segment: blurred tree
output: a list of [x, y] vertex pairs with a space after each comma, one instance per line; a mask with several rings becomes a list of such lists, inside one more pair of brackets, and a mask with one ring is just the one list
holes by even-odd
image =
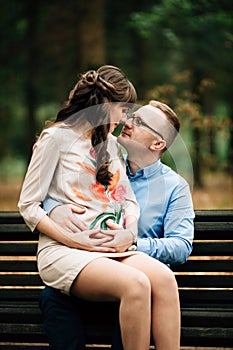
[[[191, 102], [200, 106], [200, 113], [199, 117], [202, 121], [205, 115], [211, 116], [212, 120], [215, 112], [216, 104], [220, 101], [217, 98], [218, 89], [222, 75], [222, 71], [227, 71], [232, 77], [232, 63], [233, 59], [232, 50], [232, 12], [233, 8], [232, 3], [226, 0], [220, 2], [216, 0], [211, 1], [203, 0], [161, 0], [159, 3], [151, 8], [150, 12], [140, 12], [136, 13], [131, 17], [134, 25], [142, 36], [152, 38], [156, 37], [156, 33], [162, 32], [164, 40], [168, 43], [170, 48], [165, 57], [167, 64], [177, 71], [188, 69], [190, 72], [190, 78], [189, 82], [191, 94], [190, 93]], [[193, 158], [194, 164], [195, 180], [198, 185], [202, 184], [201, 172], [202, 166], [202, 155], [201, 144], [203, 123], [193, 124], [193, 136], [195, 151]], [[214, 153], [213, 142], [216, 125], [212, 123], [209, 124], [210, 145], [211, 153]], [[226, 89], [232, 90], [231, 79], [224, 75], [225, 79], [224, 84]], [[230, 107], [232, 104], [232, 96], [229, 100], [225, 94], [225, 103]], [[213, 94], [213, 85], [215, 88], [215, 94]]]
[[[51, 119], [67, 97], [68, 92], [73, 86], [80, 72], [106, 63], [120, 66], [130, 78], [137, 88], [139, 101], [154, 98], [162, 99], [176, 109], [184, 118], [184, 124], [194, 131], [192, 136], [196, 151], [192, 154], [195, 164], [195, 179], [201, 184], [201, 158], [204, 154], [206, 167], [210, 165], [215, 166], [216, 140], [217, 127], [227, 126], [226, 114], [231, 116], [233, 125], [232, 85], [232, 12], [233, 2], [226, 0], [151, 0], [127, 0], [123, 3], [119, 1], [91, 0], [19, 0], [1, 0], [0, 41], [0, 77], [3, 84], [0, 94], [0, 159], [7, 155], [28, 157], [35, 134], [40, 132], [45, 119]], [[228, 129], [230, 150], [233, 150], [233, 130], [231, 125]], [[223, 117], [216, 116], [216, 110], [223, 105]], [[229, 165], [233, 167], [233, 154], [228, 152]], [[209, 150], [207, 156], [203, 153], [206, 146]]]
[[24, 150], [24, 146], [21, 137], [21, 132], [19, 128], [17, 128], [18, 116], [16, 111], [16, 107], [23, 98], [23, 85], [25, 81], [25, 64], [24, 66], [25, 57], [22, 53], [21, 49], [23, 45], [25, 29], [26, 24], [24, 18], [24, 6], [19, 2], [15, 0], [9, 2], [5, 1], [1, 1], [0, 24], [0, 77], [2, 85], [0, 92], [0, 122], [1, 126], [0, 131], [0, 159], [10, 155], [13, 147], [12, 142], [12, 134], [13, 132], [17, 134], [17, 150], [23, 152]]
[[105, 0], [87, 0], [77, 2], [78, 11], [79, 19], [78, 24], [79, 30], [80, 62], [80, 67], [83, 71], [89, 68], [95, 68], [101, 65], [106, 61], [105, 56], [105, 39], [104, 4]]
[[26, 29], [25, 37], [26, 59], [25, 80], [25, 96], [27, 109], [26, 128], [26, 134], [25, 143], [27, 146], [27, 158], [30, 159], [31, 155], [31, 151], [33, 144], [35, 140], [36, 128], [36, 113], [38, 100], [37, 93], [37, 79], [38, 55], [39, 51], [38, 42], [38, 1], [27, 0], [26, 3], [25, 13]]
[[[56, 103], [57, 107], [66, 100], [69, 90], [73, 87], [78, 75], [81, 71], [101, 65], [105, 62], [104, 0], [87, 1], [63, 0], [52, 1], [42, 0], [13, 0], [9, 2], [1, 1], [0, 46], [1, 44], [0, 61], [1, 65], [0, 76], [4, 84], [0, 97], [1, 104], [0, 111], [0, 119], [2, 127], [0, 131], [0, 159], [9, 154], [18, 154], [28, 159], [36, 136], [42, 128], [41, 118], [38, 123], [38, 108], [43, 104]], [[48, 115], [47, 119], [51, 119], [55, 115]]]

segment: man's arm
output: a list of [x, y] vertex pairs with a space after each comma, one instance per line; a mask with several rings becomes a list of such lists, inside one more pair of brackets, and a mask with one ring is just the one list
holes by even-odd
[[194, 223], [193, 225], [194, 214], [193, 205], [190, 191], [187, 183], [181, 183], [183, 184], [174, 190], [168, 203], [168, 206], [163, 218], [163, 222], [164, 236], [161, 238], [157, 238], [149, 236], [145, 238], [145, 231], [143, 238], [140, 238], [140, 228], [139, 226], [138, 250], [143, 252], [157, 259], [166, 264], [180, 264], [185, 262], [188, 258], [192, 251], [192, 245], [194, 234]]
[[47, 195], [43, 202], [42, 205], [43, 203], [43, 209], [48, 213], [46, 214], [50, 215], [51, 211], [56, 207], [60, 205], [62, 205], [62, 203], [48, 196]]

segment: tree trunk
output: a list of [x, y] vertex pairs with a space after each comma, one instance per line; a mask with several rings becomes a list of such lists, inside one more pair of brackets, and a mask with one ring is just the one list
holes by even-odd
[[[199, 126], [194, 126], [192, 132], [193, 136], [194, 148], [193, 163], [194, 177], [195, 185], [199, 187], [203, 187], [202, 172], [202, 163], [201, 142], [201, 131]], [[193, 101], [201, 106], [199, 91], [200, 84], [201, 80], [201, 75], [194, 67], [192, 73], [192, 87]]]
[[228, 159], [229, 161], [228, 165], [229, 163], [229, 171], [232, 177], [233, 180], [233, 110], [231, 110], [230, 113], [230, 132], [229, 139], [230, 137], [229, 144], [229, 154]]
[[81, 70], [96, 68], [105, 63], [105, 43], [104, 20], [104, 0], [82, 0], [76, 5], [78, 6], [79, 20], [79, 31], [79, 49], [80, 58], [79, 56]]
[[26, 124], [27, 126], [26, 148], [27, 156], [30, 160], [32, 146], [35, 140], [36, 128], [36, 118], [35, 116], [37, 104], [37, 91], [36, 87], [37, 81], [36, 77], [37, 65], [37, 55], [38, 51], [37, 44], [37, 1], [27, 0], [27, 24], [28, 22], [26, 37], [28, 51], [27, 52], [26, 82], [25, 87], [26, 103], [28, 111], [27, 116], [28, 120]]

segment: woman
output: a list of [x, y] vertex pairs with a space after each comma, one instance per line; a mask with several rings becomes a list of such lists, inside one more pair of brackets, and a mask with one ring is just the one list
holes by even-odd
[[[120, 323], [124, 350], [145, 350], [149, 348], [151, 328], [158, 349], [179, 349], [179, 305], [177, 287], [173, 274], [165, 265], [143, 254], [133, 250], [137, 235], [137, 221], [139, 210], [124, 170], [124, 164], [115, 139], [111, 133], [120, 121], [127, 104], [136, 102], [136, 93], [133, 86], [118, 68], [111, 66], [104, 66], [95, 71], [84, 73], [70, 94], [68, 102], [58, 113], [55, 123], [43, 131], [35, 146], [23, 186], [19, 203], [20, 212], [28, 225], [33, 231], [36, 227], [41, 233], [38, 248], [38, 267], [40, 275], [45, 284], [52, 286], [66, 293], [89, 300], [120, 300]], [[90, 230], [72, 235], [51, 221], [40, 206], [46, 195], [66, 204], [69, 203], [85, 209], [84, 219]], [[122, 226], [123, 241], [121, 253], [116, 253], [114, 249], [101, 246], [113, 237], [105, 232], [106, 222], [109, 218]], [[98, 240], [99, 244], [98, 252], [92, 251], [88, 243], [91, 239]]]

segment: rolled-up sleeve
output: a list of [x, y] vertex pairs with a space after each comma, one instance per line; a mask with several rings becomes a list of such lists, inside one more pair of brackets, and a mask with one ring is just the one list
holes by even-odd
[[138, 250], [143, 252], [157, 259], [166, 264], [182, 264], [187, 260], [192, 251], [192, 244], [194, 236], [194, 226], [193, 222], [194, 218], [194, 213], [191, 195], [188, 184], [182, 180], [181, 184], [174, 189], [169, 200], [168, 206], [163, 218], [163, 237], [144, 237], [138, 239]]
[[59, 148], [58, 144], [51, 134], [44, 131], [39, 139], [34, 146], [32, 156], [23, 184], [18, 204], [19, 210], [29, 228], [30, 228], [33, 232], [39, 222], [47, 213], [41, 208], [41, 203], [46, 196], [54, 174], [59, 158]]

